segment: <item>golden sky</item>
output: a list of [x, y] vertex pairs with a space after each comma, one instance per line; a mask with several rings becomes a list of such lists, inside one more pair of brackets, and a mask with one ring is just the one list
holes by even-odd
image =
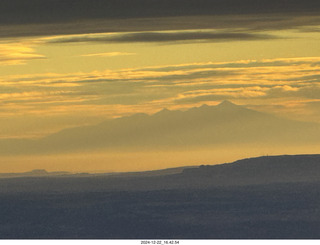
[[[317, 4], [311, 8], [309, 2], [277, 8], [272, 5], [257, 7], [250, 6], [250, 1], [239, 1], [232, 7], [222, 6], [215, 8], [214, 1], [199, 1], [194, 10], [186, 7], [179, 13], [173, 2], [170, 14], [166, 10], [171, 4], [164, 0], [159, 11], [140, 0], [131, 12], [121, 12], [121, 3], [114, 5], [115, 14], [101, 11], [92, 3], [87, 14], [81, 14], [82, 5], [70, 7], [67, 2], [64, 10], [49, 14], [50, 5], [32, 0], [28, 6], [22, 6], [22, 1], [15, 0], [10, 3], [15, 9], [3, 10], [0, 26], [4, 31], [0, 36], [0, 139], [40, 138], [66, 128], [96, 124], [109, 119], [140, 113], [152, 114], [164, 108], [172, 110], [184, 110], [204, 104], [216, 105], [223, 100], [228, 100], [251, 109], [301, 121], [320, 122], [320, 22]], [[92, 170], [125, 171], [195, 164], [197, 154], [193, 152], [194, 160], [188, 162], [186, 157], [170, 160], [170, 154], [163, 158], [166, 164], [157, 162], [150, 167], [124, 167], [128, 154], [120, 160], [113, 154], [108, 163], [96, 164], [102, 161], [100, 155], [74, 158], [86, 159], [76, 168], [74, 162], [66, 169], [75, 171]], [[38, 162], [49, 162], [43, 168], [55, 170], [59, 168], [56, 160], [40, 160], [33, 165], [30, 157], [1, 157], [0, 171], [15, 171], [42, 168]], [[136, 166], [143, 156], [133, 152]], [[269, 152], [247, 152], [245, 156], [264, 154]], [[226, 157], [221, 153], [219, 161], [229, 160], [237, 157]], [[91, 169], [86, 163], [89, 159], [96, 159]], [[33, 12], [41, 7], [43, 13], [35, 16]], [[63, 163], [65, 158], [59, 155], [54, 157]], [[103, 10], [104, 1], [95, 0]], [[154, 158], [151, 152], [143, 162]], [[236, 10], [241, 5], [245, 11]], [[204, 161], [210, 162], [210, 154]], [[273, 11], [264, 11], [265, 6]], [[142, 14], [145, 8], [149, 14]]]

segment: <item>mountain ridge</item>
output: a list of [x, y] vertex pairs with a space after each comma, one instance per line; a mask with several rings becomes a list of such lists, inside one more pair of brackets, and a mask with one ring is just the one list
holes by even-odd
[[228, 163], [213, 165], [203, 165], [195, 167], [184, 167], [169, 169], [142, 172], [109, 174], [92, 174], [54, 175], [45, 177], [37, 176], [25, 176], [6, 178], [0, 178], [0, 193], [7, 193], [25, 191], [31, 190], [37, 192], [68, 192], [89, 191], [93, 192], [98, 191], [140, 191], [163, 190], [172, 190], [176, 189], [191, 190], [209, 189], [223, 187], [259, 186], [261, 185], [284, 184], [296, 183], [296, 185], [306, 183], [320, 183], [320, 154], [306, 154], [304, 155], [288, 155], [266, 156], [243, 159]]
[[130, 172], [118, 172], [88, 173], [74, 173], [66, 171], [47, 171], [44, 169], [35, 169], [26, 172], [4, 173], [0, 173], [0, 177], [36, 177], [43, 176], [47, 177], [54, 176], [63, 176], [68, 177], [75, 176], [82, 177], [80, 176], [91, 177], [99, 176], [126, 177], [131, 177], [156, 176], [176, 174], [188, 175], [201, 172], [205, 176], [211, 176], [215, 171], [219, 172], [222, 169], [232, 168], [236, 170], [241, 168], [250, 169], [263, 168], [265, 172], [268, 168], [297, 168], [297, 166], [302, 169], [308, 167], [308, 163], [312, 167], [319, 167], [319, 175], [320, 173], [320, 154], [300, 154], [298, 155], [276, 155], [245, 158], [230, 162], [211, 165], [203, 165], [185, 166], [170, 168]]
[[204, 105], [192, 108], [186, 111], [172, 111], [165, 109], [151, 115], [140, 113], [130, 116], [106, 121], [96, 125], [87, 126], [65, 129], [37, 140], [0, 140], [0, 154], [30, 154], [74, 152], [96, 150], [120, 150], [127, 149], [131, 150], [176, 149], [211, 147], [233, 144], [250, 144], [255, 145], [259, 144], [284, 146], [293, 144], [304, 145], [311, 143], [320, 143], [320, 124], [302, 122], [279, 118], [269, 114], [260, 112], [236, 105], [229, 101], [224, 101], [215, 106]]

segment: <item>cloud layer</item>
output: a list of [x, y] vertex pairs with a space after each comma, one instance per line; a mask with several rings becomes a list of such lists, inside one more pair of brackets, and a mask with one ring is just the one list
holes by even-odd
[[54, 23], [76, 21], [86, 19], [115, 19], [134, 18], [157, 17], [190, 16], [225, 15], [242, 15], [253, 14], [276, 13], [292, 13], [296, 14], [307, 13], [317, 13], [320, 9], [320, 3], [316, 1], [310, 0], [300, 1], [302, 0], [271, 0], [267, 1], [261, 0], [185, 0], [109, 0], [84, 0], [80, 1], [70, 0], [30, 0], [27, 2], [23, 0], [1, 0], [0, 10], [1, 23], [12, 25], [13, 24], [21, 24]]
[[143, 42], [151, 43], [164, 42], [190, 42], [188, 41], [213, 42], [240, 41], [255, 40], [273, 39], [278, 38], [272, 35], [264, 34], [259, 34], [240, 32], [234, 32], [222, 31], [218, 32], [210, 31], [176, 31], [174, 32], [143, 32], [120, 34], [108, 34], [92, 35], [68, 36], [49, 39], [48, 43], [68, 43], [87, 42], [120, 43]]
[[216, 104], [220, 101], [226, 99], [232, 100], [238, 103], [261, 107], [262, 111], [271, 105], [281, 105], [284, 109], [294, 105], [299, 106], [320, 101], [320, 58], [316, 57], [311, 58], [277, 59], [256, 61], [252, 60], [227, 63], [205, 63], [185, 64], [173, 66], [149, 67], [138, 69], [127, 69], [115, 71], [108, 70], [99, 72], [64, 74], [53, 74], [23, 75], [0, 77], [0, 84], [2, 88], [0, 95], [0, 117], [27, 115], [76, 115], [84, 114], [89, 116], [116, 117], [139, 112], [152, 113], [165, 107], [172, 109], [187, 108], [204, 104]]
[[123, 56], [132, 55], [136, 55], [135, 53], [119, 52], [108, 52], [106, 53], [94, 53], [81, 55], [81, 56], [86, 57], [110, 57]]
[[45, 58], [43, 55], [37, 54], [33, 48], [29, 45], [24, 44], [20, 43], [7, 43], [5, 44], [0, 44], [0, 65], [18, 65], [23, 64], [30, 60], [40, 59], [44, 59]]
[[303, 1], [299, 0], [272, 0], [268, 1], [260, 0], [161, 0], [84, 0], [80, 1], [70, 0], [65, 1], [59, 0], [31, 0], [27, 2], [23, 0], [3, 0], [0, 4], [0, 26], [2, 30], [0, 37], [29, 36], [58, 35], [112, 32], [128, 32], [174, 30], [207, 29], [241, 28], [255, 30], [274, 30], [298, 28], [308, 26], [319, 25], [320, 4], [312, 0]]

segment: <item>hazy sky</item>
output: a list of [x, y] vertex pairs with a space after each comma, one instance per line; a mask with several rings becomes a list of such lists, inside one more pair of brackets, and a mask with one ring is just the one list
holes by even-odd
[[[214, 105], [226, 99], [253, 109], [297, 120], [320, 122], [320, 2], [308, 0], [156, 0], [0, 0], [0, 138], [28, 138], [41, 137], [68, 127], [91, 125], [107, 119], [124, 116], [140, 112], [151, 114], [165, 107], [169, 109], [185, 109], [205, 104]], [[8, 171], [33, 168], [31, 157], [28, 161], [19, 158], [1, 159], [0, 169]], [[126, 170], [123, 164], [113, 168], [97, 165], [93, 169]], [[80, 157], [83, 167], [92, 158]], [[51, 158], [50, 167], [55, 164]], [[90, 169], [85, 167], [69, 169]]]

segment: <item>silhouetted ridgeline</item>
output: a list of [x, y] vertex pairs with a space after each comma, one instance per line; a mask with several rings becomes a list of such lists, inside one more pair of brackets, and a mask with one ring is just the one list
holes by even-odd
[[56, 176], [60, 176], [71, 175], [71, 173], [65, 171], [49, 172], [45, 171], [47, 170], [40, 169], [36, 169], [28, 172], [18, 173], [0, 173], [0, 178], [8, 178], [25, 177], [37, 177], [44, 176], [42, 177]]
[[275, 183], [313, 181], [320, 181], [320, 155], [287, 155], [283, 156], [267, 156], [255, 158], [251, 158], [239, 160], [232, 163], [223, 164], [210, 166], [211, 165], [203, 165], [198, 168], [185, 169], [182, 174], [186, 177], [187, 176], [193, 179], [198, 179], [202, 182], [207, 182], [213, 185], [243, 185], [260, 184]]
[[48, 175], [39, 177], [33, 176], [14, 178], [0, 179], [0, 192], [13, 192], [20, 191], [43, 192], [70, 192], [93, 191], [105, 191], [109, 190], [126, 191], [155, 190], [182, 189], [199, 189], [216, 187], [221, 186], [238, 186], [280, 183], [315, 182], [320, 181], [320, 155], [290, 155], [286, 156], [269, 156], [239, 160], [235, 162], [218, 165], [207, 166], [179, 168], [157, 171], [152, 171], [137, 173], [126, 173], [109, 175], [105, 174], [90, 174]]

